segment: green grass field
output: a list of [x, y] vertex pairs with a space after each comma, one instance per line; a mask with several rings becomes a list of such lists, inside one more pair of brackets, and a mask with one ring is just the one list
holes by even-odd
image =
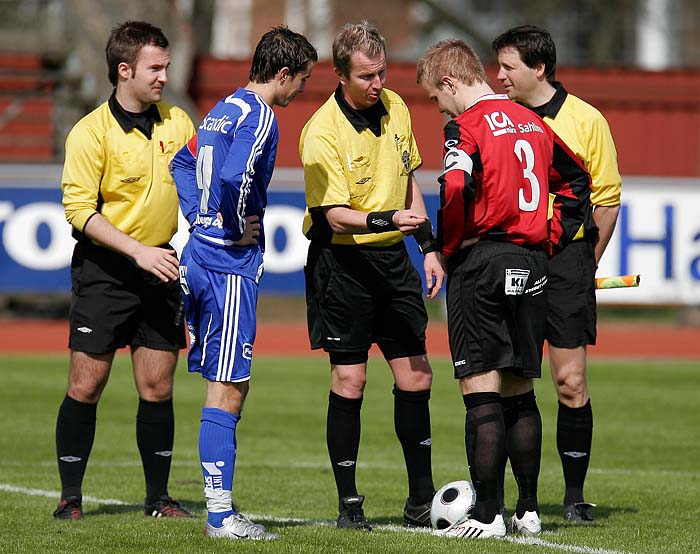
[[[366, 513], [376, 529], [371, 533], [340, 531], [327, 524], [336, 517], [337, 502], [325, 446], [325, 417], [328, 386], [327, 364], [324, 358], [256, 358], [249, 399], [238, 432], [239, 452], [233, 494], [240, 508], [282, 535], [282, 540], [266, 543], [204, 539], [204, 507], [197, 451], [197, 437], [204, 386], [199, 376], [188, 375], [181, 361], [176, 382], [176, 440], [169, 492], [198, 514], [194, 520], [155, 520], [142, 517], [143, 477], [135, 441], [136, 396], [127, 357], [119, 356], [98, 412], [97, 437], [84, 483], [85, 519], [80, 522], [56, 522], [51, 519], [59, 487], [54, 444], [55, 414], [65, 391], [67, 356], [2, 356], [0, 366], [0, 449], [0, 552], [18, 554], [33, 552], [72, 553], [118, 552], [123, 553], [266, 552], [289, 553], [412, 552], [441, 553], [446, 551], [504, 553], [549, 552], [577, 552], [589, 554], [700, 552], [700, 368], [697, 363], [594, 362], [590, 368], [590, 385], [595, 418], [594, 449], [586, 490], [587, 499], [597, 503], [598, 526], [587, 528], [567, 527], [560, 515], [563, 484], [554, 442], [556, 402], [548, 377], [537, 385], [544, 430], [543, 459], [539, 494], [544, 531], [537, 541], [518, 539], [475, 541], [436, 538], [426, 533], [404, 531], [399, 525], [407, 488], [401, 452], [393, 431], [391, 379], [383, 360], [371, 359], [363, 415], [363, 433], [358, 470], [358, 490], [367, 496]], [[447, 360], [436, 359], [432, 403], [434, 477], [436, 485], [468, 477], [463, 446], [464, 409]], [[514, 506], [516, 488], [510, 476], [507, 482], [507, 505]]]

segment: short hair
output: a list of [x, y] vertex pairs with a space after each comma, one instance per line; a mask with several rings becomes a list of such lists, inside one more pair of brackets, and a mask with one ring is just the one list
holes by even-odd
[[304, 35], [295, 32], [284, 26], [276, 26], [262, 36], [255, 49], [250, 69], [249, 80], [255, 83], [263, 84], [272, 80], [279, 71], [285, 67], [289, 68], [290, 74], [292, 78], [306, 67], [309, 62], [316, 62], [318, 58], [317, 51]]
[[458, 39], [448, 39], [439, 42], [425, 52], [418, 62], [417, 69], [417, 83], [425, 82], [431, 84], [437, 88], [442, 89], [442, 77], [448, 75], [470, 86], [476, 83], [487, 83], [487, 75], [479, 58], [474, 49], [463, 41]]
[[127, 21], [113, 28], [107, 43], [105, 51], [108, 68], [108, 77], [111, 84], [116, 87], [118, 80], [118, 67], [120, 63], [134, 64], [142, 48], [147, 45], [152, 45], [164, 49], [169, 49], [169, 43], [162, 30], [144, 21]]
[[332, 48], [333, 62], [334, 66], [343, 76], [348, 77], [350, 73], [351, 65], [351, 57], [354, 53], [359, 52], [370, 58], [375, 58], [382, 54], [386, 55], [385, 39], [374, 25], [365, 20], [363, 20], [359, 23], [349, 23], [345, 25], [335, 38]]
[[556, 66], [556, 47], [550, 33], [545, 29], [535, 26], [526, 25], [512, 28], [497, 37], [492, 44], [493, 51], [497, 54], [502, 49], [511, 47], [518, 51], [523, 62], [526, 66], [532, 69], [542, 63], [545, 67], [545, 77], [550, 83], [554, 81]]

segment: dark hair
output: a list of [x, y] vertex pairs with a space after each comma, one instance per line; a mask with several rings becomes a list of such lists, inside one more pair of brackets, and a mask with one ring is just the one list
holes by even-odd
[[351, 70], [351, 58], [354, 53], [359, 52], [365, 55], [372, 60], [382, 54], [386, 55], [385, 48], [385, 41], [383, 37], [375, 26], [366, 20], [364, 20], [359, 23], [347, 23], [335, 38], [332, 49], [334, 66], [344, 77], [348, 78]]
[[113, 28], [107, 43], [105, 51], [108, 68], [108, 75], [110, 83], [116, 87], [118, 80], [118, 67], [121, 62], [133, 65], [141, 49], [148, 44], [164, 49], [169, 49], [169, 43], [161, 29], [143, 21], [127, 21]]
[[257, 45], [253, 56], [249, 78], [251, 82], [263, 84], [269, 82], [282, 68], [288, 67], [292, 78], [307, 66], [308, 62], [316, 62], [318, 58], [317, 51], [304, 35], [291, 31], [287, 26], [276, 26], [263, 35]]
[[500, 35], [493, 41], [492, 48], [496, 54], [502, 49], [511, 47], [518, 51], [524, 64], [533, 69], [540, 64], [545, 64], [545, 77], [550, 83], [554, 81], [556, 66], [556, 49], [555, 44], [549, 32], [542, 28], [534, 26], [517, 26]]

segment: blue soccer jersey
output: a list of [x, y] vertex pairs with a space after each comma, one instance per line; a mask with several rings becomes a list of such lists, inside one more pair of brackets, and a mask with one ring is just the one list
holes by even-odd
[[[219, 101], [200, 124], [196, 136], [178, 152], [172, 162], [172, 170], [177, 189], [182, 212], [191, 226], [191, 255], [202, 266], [215, 271], [241, 275], [258, 281], [262, 273], [264, 246], [264, 233], [263, 218], [267, 202], [267, 189], [273, 173], [278, 141], [277, 124], [273, 110], [256, 94], [240, 87], [235, 93]], [[234, 246], [234, 242], [241, 239], [245, 225], [245, 217], [253, 215], [260, 216], [261, 233], [257, 246]]]
[[[239, 88], [235, 93], [220, 101], [203, 120], [194, 138], [176, 154], [171, 166], [179, 197], [181, 210], [191, 226], [189, 240], [183, 252], [180, 264], [180, 281], [184, 298], [185, 316], [191, 340], [188, 362], [190, 372], [198, 372], [209, 381], [238, 382], [249, 379], [256, 324], [257, 285], [262, 274], [264, 246], [263, 218], [267, 202], [267, 190], [273, 171], [278, 140], [278, 130], [273, 110], [256, 93]], [[260, 236], [256, 245], [238, 246], [234, 243], [242, 238], [245, 227], [245, 218], [256, 215], [260, 218]]]

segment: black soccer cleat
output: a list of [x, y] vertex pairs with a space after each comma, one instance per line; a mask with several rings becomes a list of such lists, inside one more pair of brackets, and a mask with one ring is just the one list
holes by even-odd
[[432, 501], [430, 501], [420, 504], [415, 505], [410, 502], [410, 498], [407, 498], [403, 513], [403, 524], [407, 527], [431, 527], [431, 509]]
[[597, 505], [585, 502], [578, 502], [573, 504], [566, 506], [563, 513], [565, 519], [570, 523], [584, 525], [591, 525], [597, 523], [589, 510]]
[[145, 502], [144, 515], [159, 518], [163, 517], [170, 518], [190, 518], [195, 517], [181, 505], [180, 502], [164, 494], [152, 503]]
[[81, 498], [77, 496], [70, 496], [65, 499], [61, 500], [57, 508], [53, 514], [53, 518], [57, 520], [82, 520], [83, 516]]
[[365, 497], [361, 495], [355, 495], [341, 498], [339, 504], [339, 516], [337, 520], [337, 528], [371, 531], [372, 528], [365, 518], [364, 512], [362, 507]]

